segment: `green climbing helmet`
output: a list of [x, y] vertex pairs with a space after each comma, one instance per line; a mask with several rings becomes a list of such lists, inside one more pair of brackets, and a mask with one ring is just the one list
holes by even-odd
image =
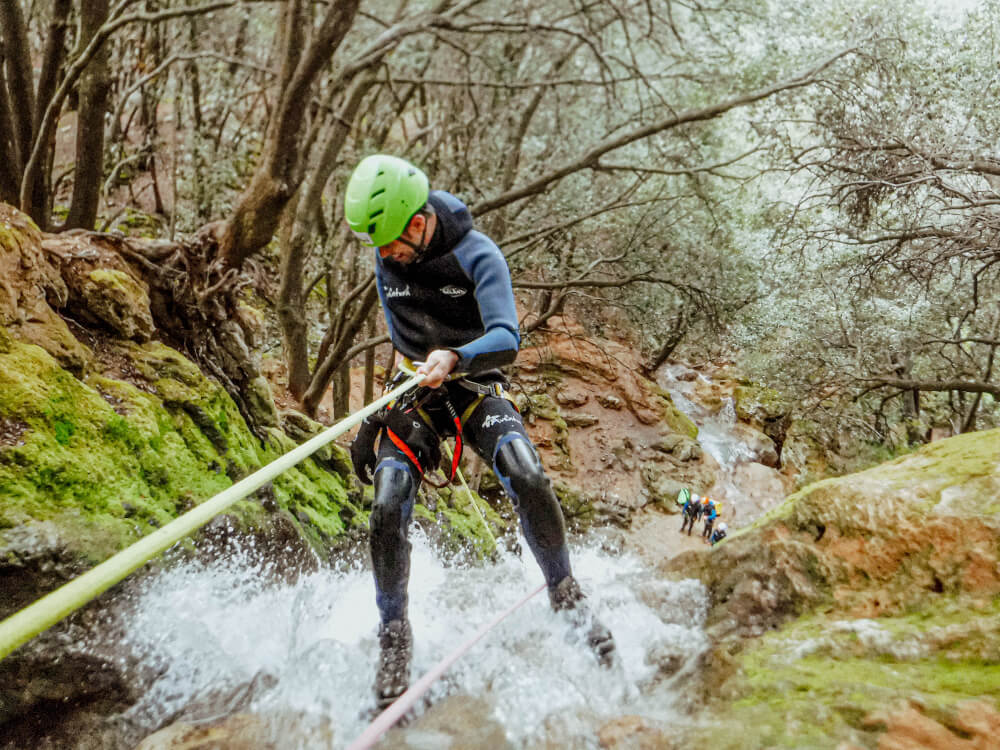
[[422, 171], [403, 159], [388, 155], [377, 154], [366, 157], [358, 164], [351, 176], [346, 189], [344, 201], [345, 217], [353, 233], [364, 245], [375, 247], [388, 245], [402, 235], [412, 217], [426, 204], [429, 193], [428, 179]]

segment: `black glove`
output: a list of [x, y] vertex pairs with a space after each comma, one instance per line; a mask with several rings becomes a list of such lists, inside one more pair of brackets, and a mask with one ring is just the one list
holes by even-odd
[[376, 461], [375, 444], [383, 425], [382, 421], [370, 417], [361, 423], [361, 427], [351, 444], [350, 451], [353, 467], [360, 481], [365, 484], [372, 484]]

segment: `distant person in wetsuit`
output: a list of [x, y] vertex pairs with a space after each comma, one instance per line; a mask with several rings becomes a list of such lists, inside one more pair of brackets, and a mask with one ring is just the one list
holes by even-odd
[[682, 507], [682, 517], [683, 515], [682, 525], [680, 530], [682, 534], [686, 531], [689, 536], [700, 513], [701, 499], [697, 494], [690, 494], [687, 500]]
[[572, 622], [584, 631], [601, 664], [613, 663], [615, 647], [611, 632], [593, 616], [571, 569], [561, 508], [535, 448], [507, 391], [508, 382], [498, 368], [511, 364], [517, 355], [520, 339], [508, 264], [493, 240], [475, 229], [470, 212], [458, 198], [444, 191], [430, 190], [425, 173], [401, 158], [378, 154], [363, 159], [350, 177], [343, 206], [349, 227], [363, 245], [374, 248], [375, 274], [378, 292], [392, 344], [425, 379], [412, 398], [393, 405], [381, 418], [366, 419], [351, 447], [352, 461], [360, 480], [374, 485], [374, 500], [370, 520], [370, 544], [380, 621], [379, 632], [380, 656], [375, 683], [376, 702], [383, 709], [408, 687], [413, 634], [407, 615], [410, 550], [408, 530], [418, 487], [425, 472], [432, 472], [439, 462], [441, 438], [457, 434], [491, 466], [517, 509], [525, 539], [545, 577], [552, 609], [567, 612]]
[[718, 516], [718, 506], [716, 501], [710, 499], [704, 506], [702, 512], [702, 517], [706, 520], [702, 534], [703, 539], [707, 540], [710, 539], [714, 523]]
[[727, 537], [727, 524], [724, 522], [720, 522], [711, 535], [708, 542], [713, 546]]

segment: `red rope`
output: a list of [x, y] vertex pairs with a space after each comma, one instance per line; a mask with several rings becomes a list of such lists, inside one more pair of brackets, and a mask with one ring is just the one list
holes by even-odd
[[403, 716], [444, 672], [466, 652], [504, 619], [526, 603], [546, 587], [544, 583], [482, 627], [471, 637], [436, 665], [411, 686], [390, 705], [348, 746], [345, 750], [365, 750], [370, 747]]

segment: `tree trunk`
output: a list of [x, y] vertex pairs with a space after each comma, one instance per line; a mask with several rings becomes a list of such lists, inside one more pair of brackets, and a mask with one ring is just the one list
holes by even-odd
[[3, 70], [4, 64], [3, 49], [0, 45], [0, 201], [14, 205], [18, 203], [19, 173], [17, 169], [16, 146], [16, 141], [14, 137], [14, 123], [10, 100]]
[[[279, 240], [281, 248], [277, 313], [282, 335], [282, 352], [287, 374], [287, 387], [292, 396], [300, 400], [307, 389], [310, 381], [308, 336], [304, 289], [305, 237], [297, 233], [291, 219], [283, 222]], [[299, 198], [292, 200], [288, 214], [296, 215]]]
[[377, 299], [375, 284], [370, 282], [365, 286], [365, 290], [354, 313], [342, 322], [336, 341], [329, 347], [314, 373], [310, 384], [302, 400], [307, 414], [313, 415], [331, 379], [350, 348], [355, 336], [372, 310]]
[[[321, 210], [323, 191], [348, 134], [348, 126], [356, 116], [370, 80], [369, 76], [360, 76], [351, 86], [326, 137], [322, 152], [315, 169], [303, 187], [301, 199], [293, 200], [287, 215], [295, 218], [287, 221], [281, 237], [281, 266], [278, 307], [277, 311], [282, 333], [289, 391], [300, 400], [308, 389], [312, 376], [310, 370], [305, 308], [304, 271], [310, 242], [315, 235], [317, 212]], [[335, 290], [331, 286], [327, 291], [331, 301]]]
[[[101, 191], [101, 179], [103, 172], [104, 144], [104, 124], [111, 82], [109, 74], [107, 45], [103, 45], [93, 57], [81, 77], [79, 101], [74, 184], [70, 208], [64, 227], [92, 229], [96, 221]], [[80, 47], [85, 46], [107, 19], [108, 13], [108, 0], [81, 0]]]
[[339, 420], [347, 416], [350, 410], [350, 392], [351, 380], [350, 363], [345, 360], [337, 371], [333, 380], [333, 416], [335, 420]]
[[302, 132], [307, 108], [311, 100], [308, 94], [317, 75], [331, 58], [350, 29], [361, 0], [343, 0], [330, 5], [327, 14], [307, 50], [301, 53], [301, 21], [305, 18], [301, 2], [290, 2], [286, 23], [285, 51], [281, 79], [285, 83], [279, 107], [269, 129], [262, 159], [248, 189], [240, 198], [220, 237], [220, 258], [226, 267], [239, 269], [246, 259], [267, 245], [277, 230], [282, 212], [299, 184], [308, 154], [304, 153]]
[[21, 173], [30, 155], [33, 137], [33, 121], [35, 110], [35, 99], [29, 43], [25, 21], [20, 2], [5, 0], [0, 3], [0, 34], [4, 47], [4, 71], [13, 124], [13, 129], [10, 134], [15, 145], [16, 171]]
[[675, 317], [664, 341], [660, 348], [645, 367], [646, 373], [651, 373], [658, 369], [672, 354], [676, 348], [681, 342], [689, 329], [690, 320], [684, 307]]

